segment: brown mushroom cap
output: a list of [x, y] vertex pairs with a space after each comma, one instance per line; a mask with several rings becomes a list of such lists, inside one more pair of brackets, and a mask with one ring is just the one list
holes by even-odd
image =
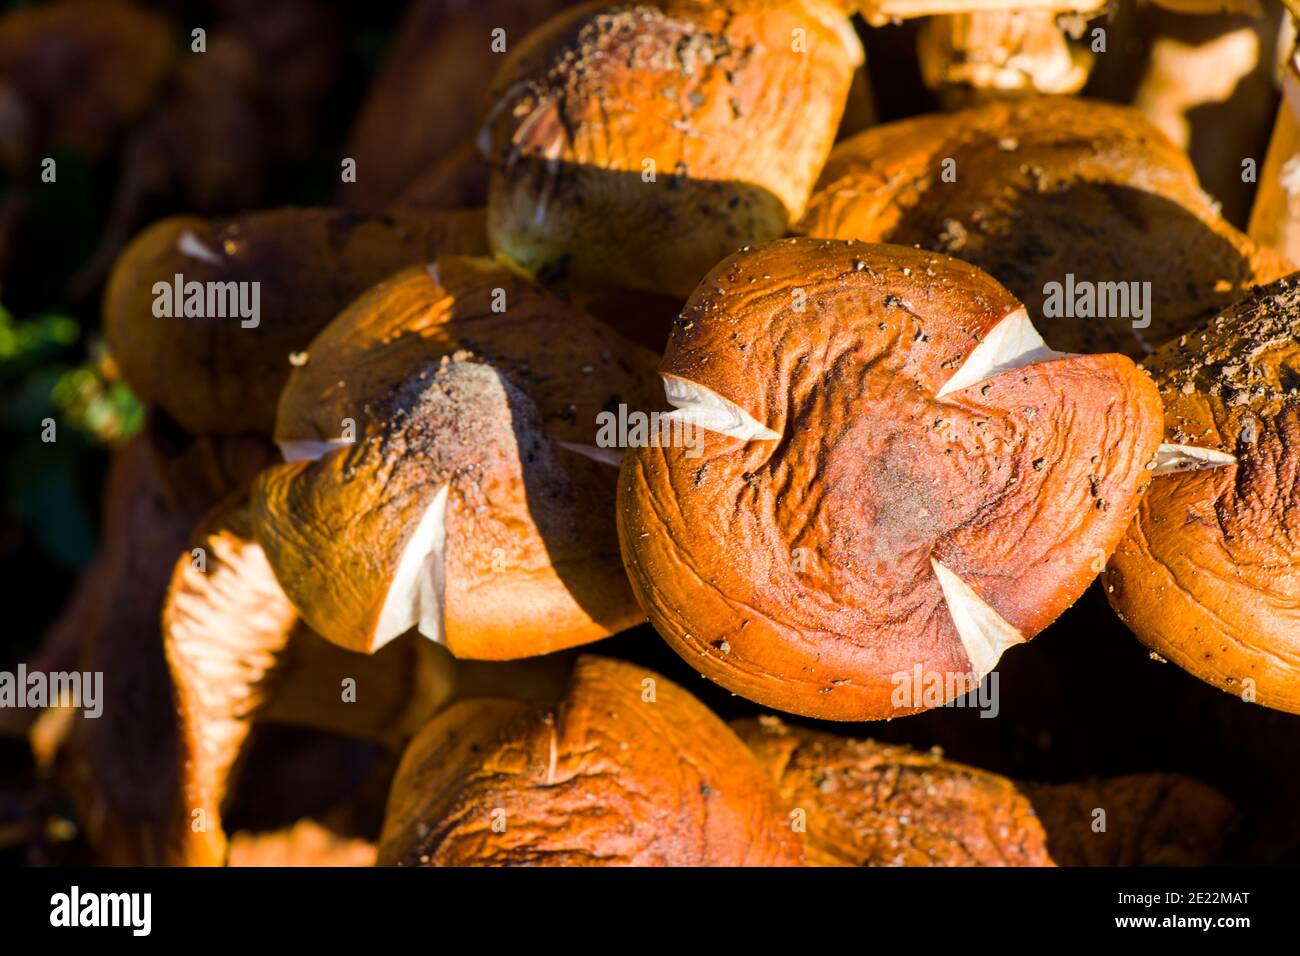
[[803, 862], [799, 843], [761, 769], [739, 739], [710, 711], [674, 683], [629, 663], [584, 654], [578, 658], [567, 693], [560, 703], [544, 707], [502, 699], [466, 701], [452, 706], [428, 724], [407, 749], [394, 782], [379, 849], [380, 865], [715, 865], [795, 865]]
[[413, 625], [460, 657], [498, 659], [535, 655], [604, 637], [641, 619], [618, 560], [613, 518], [616, 472], [595, 447], [597, 413], [623, 403], [642, 409], [654, 403], [653, 355], [489, 260], [446, 257], [430, 266], [401, 273], [360, 298], [313, 342], [308, 363], [293, 373], [283, 395], [276, 435], [291, 462], [263, 473], [253, 491], [255, 529], [281, 582], [312, 628], [344, 647], [369, 652]]
[[[406, 220], [359, 216], [338, 210], [283, 209], [212, 221], [191, 217], [175, 217], [153, 225], [132, 242], [118, 260], [106, 290], [103, 316], [106, 335], [126, 380], [145, 403], [159, 406], [191, 433], [271, 432], [278, 395], [291, 369], [290, 356], [305, 348], [313, 336], [358, 294], [400, 269], [444, 252], [476, 253], [483, 250], [482, 215], [469, 210]], [[219, 283], [257, 283], [259, 314], [255, 325], [239, 316], [157, 315], [158, 283], [174, 288], [177, 274], [187, 283], [203, 283], [205, 293]]]
[[786, 725], [774, 716], [732, 723], [777, 787], [784, 805], [803, 818], [808, 864], [824, 866], [1051, 866], [1047, 838], [1030, 802], [1009, 779], [908, 748], [840, 737]]
[[531, 29], [566, 7], [574, 5], [575, 0], [478, 0], [450, 3], [445, 0], [415, 0], [408, 5], [390, 47], [360, 110], [343, 153], [357, 161], [357, 179], [341, 187], [340, 196], [351, 208], [374, 210], [385, 208], [476, 133], [495, 73], [501, 65], [503, 50], [513, 50]]
[[[1213, 316], [1256, 282], [1273, 280], [1291, 269], [1273, 250], [1257, 246], [1221, 219], [1210, 199], [1201, 191], [1189, 161], [1157, 129], [1131, 109], [1070, 98], [1034, 97], [993, 103], [951, 114], [918, 117], [880, 126], [843, 143], [831, 154], [799, 229], [807, 235], [915, 245], [957, 256], [991, 273], [1027, 305], [1051, 347], [1077, 352], [1118, 352], [1135, 356]], [[1086, 282], [1150, 282], [1147, 318], [1046, 316], [1049, 283], [1065, 283], [1068, 275]]]
[[[567, 663], [553, 657], [517, 665], [485, 664], [456, 666], [446, 650], [414, 635], [395, 641], [374, 655], [358, 654], [329, 643], [305, 626], [279, 586], [260, 546], [253, 538], [246, 490], [218, 504], [194, 533], [191, 549], [177, 560], [162, 614], [163, 642], [175, 690], [180, 756], [180, 801], [170, 862], [207, 866], [222, 863], [228, 850], [222, 815], [237, 762], [243, 756], [256, 723], [276, 723], [326, 731], [398, 750], [455, 694], [507, 693], [526, 699], [548, 699], [567, 677]], [[349, 841], [338, 842], [304, 824], [304, 830], [243, 837], [243, 847], [229, 844], [230, 862], [236, 866], [236, 850], [245, 857], [339, 852], [352, 861], [360, 850]], [[195, 827], [200, 810], [204, 826]]]
[[1023, 783], [1018, 787], [1031, 800], [1048, 836], [1048, 850], [1058, 866], [1203, 866], [1216, 863], [1237, 812], [1231, 802], [1209, 786], [1177, 774], [1154, 773], [1130, 775], [1106, 780], [1058, 785]]
[[138, 118], [155, 100], [164, 81], [176, 64], [171, 23], [156, 13], [124, 0], [68, 0], [7, 10], [0, 19], [0, 85], [10, 110], [20, 109], [22, 128], [5, 127], [3, 158], [23, 163], [35, 160], [35, 149], [52, 145], [76, 149], [92, 158], [98, 158], [114, 145], [123, 128]]
[[591, 3], [555, 17], [515, 48], [496, 80], [497, 99], [483, 134], [494, 167], [489, 194], [488, 229], [493, 246], [535, 274], [563, 271], [585, 283], [603, 283], [684, 297], [714, 263], [746, 243], [778, 237], [800, 216], [817, 173], [830, 150], [861, 50], [848, 18], [827, 0], [656, 0], [640, 3]]
[[490, 169], [474, 141], [468, 141], [448, 154], [443, 160], [412, 180], [387, 207], [388, 213], [398, 216], [429, 215], [448, 210], [483, 208], [486, 203]]
[[702, 445], [637, 448], [624, 459], [619, 488], [619, 536], [633, 588], [659, 633], [703, 674], [741, 695], [779, 709], [835, 720], [875, 719], [915, 712], [927, 705], [897, 696], [915, 667], [942, 678], [949, 699], [992, 670], [1003, 649], [1037, 634], [1079, 597], [1131, 519], [1160, 438], [1160, 405], [1151, 381], [1123, 356], [1065, 356], [1045, 350], [1018, 302], [991, 277], [962, 262], [911, 248], [791, 238], [754, 248], [721, 262], [687, 303], [660, 369], [680, 415], [704, 428]]
[[1107, 568], [1108, 598], [1128, 626], [1155, 652], [1215, 687], [1274, 708], [1300, 714], [1300, 276], [1291, 276], [1254, 291], [1203, 328], [1166, 345], [1145, 363], [1162, 391], [1167, 442], [1209, 450], [1203, 467], [1156, 478]]
[[783, 803], [802, 818], [809, 864], [836, 866], [1195, 866], [1216, 863], [1237, 812], [1230, 801], [1209, 786], [1176, 774], [1152, 773], [1068, 784], [1022, 783], [944, 759], [938, 752], [921, 753], [905, 747], [851, 739], [791, 726], [771, 716], [733, 722], [732, 727], [748, 745], [777, 786]]

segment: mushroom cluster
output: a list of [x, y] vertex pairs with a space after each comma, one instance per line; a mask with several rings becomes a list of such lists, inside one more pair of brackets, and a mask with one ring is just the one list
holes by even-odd
[[[1300, 860], [1300, 833], [1269, 775], [1300, 779], [1300, 343], [1299, 200], [1300, 55], [1291, 55], [1267, 161], [1268, 110], [1236, 116], [1238, 145], [1193, 149], [1201, 109], [1230, 95], [1172, 66], [1179, 30], [1194, 22], [1243, 83], [1279, 40], [1243, 7], [1174, 0], [1142, 13], [1098, 0], [495, 0], [465, 5], [413, 0], [341, 149], [341, 178], [317, 207], [263, 202], [181, 202], [141, 229], [142, 199], [127, 199], [101, 242], [102, 327], [115, 372], [146, 409], [143, 428], [113, 452], [99, 552], [27, 668], [103, 673], [102, 716], [64, 700], [0, 725], [27, 738], [46, 785], [66, 795], [88, 861], [127, 865], [658, 866], [1140, 866]], [[60, 2], [0, 16], [0, 160], [24, 170], [52, 142], [83, 139], [99, 156], [161, 149], [163, 119], [206, 109], [200, 81], [182, 86], [167, 22], [122, 0]], [[286, 162], [271, 144], [319, 136], [315, 124], [276, 123], [272, 106], [320, 100], [319, 75], [298, 61], [302, 82], [252, 91], [261, 167]], [[1260, 184], [1249, 227], [1241, 195], [1211, 196], [1226, 162]], [[242, 34], [230, 3], [226, 70], [273, 55]], [[91, 77], [84, 89], [56, 81], [59, 36]], [[19, 227], [0, 214], [0, 271]], [[335, 62], [340, 37], [329, 29], [317, 66]]]

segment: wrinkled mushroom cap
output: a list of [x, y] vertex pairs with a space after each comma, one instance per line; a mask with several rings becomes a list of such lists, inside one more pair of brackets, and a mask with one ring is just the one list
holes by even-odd
[[[397, 751], [452, 697], [504, 692], [522, 699], [551, 699], [567, 678], [568, 663], [554, 656], [515, 664], [455, 664], [447, 650], [413, 634], [369, 655], [345, 650], [307, 629], [279, 586], [260, 546], [253, 538], [245, 490], [218, 504], [194, 533], [191, 549], [177, 560], [162, 613], [163, 643], [175, 690], [180, 756], [180, 811], [175, 822], [172, 863], [214, 866], [227, 858], [232, 866], [281, 858], [283, 865], [324, 865], [329, 859], [356, 862], [366, 846], [322, 830], [309, 820], [287, 831], [233, 836], [228, 848], [222, 817], [236, 767], [258, 723], [290, 725], [377, 743]], [[193, 826], [201, 810], [204, 826]]]
[[1145, 363], [1160, 388], [1165, 407], [1166, 441], [1193, 449], [1189, 470], [1157, 477], [1107, 569], [1108, 597], [1124, 621], [1151, 649], [1201, 679], [1234, 695], [1285, 711], [1300, 713], [1300, 278], [1292, 276], [1256, 290], [1201, 329], [1169, 343]]
[[1019, 788], [1032, 801], [1048, 837], [1048, 850], [1059, 866], [1205, 866], [1220, 862], [1218, 857], [1236, 817], [1236, 809], [1228, 799], [1204, 783], [1176, 774], [1146, 773], [1102, 780], [1056, 785], [1021, 783]]
[[[1210, 198], [1201, 191], [1189, 160], [1135, 110], [1072, 98], [1032, 97], [988, 104], [956, 113], [917, 117], [874, 128], [839, 145], [828, 161], [798, 231], [813, 236], [915, 245], [956, 256], [989, 272], [1027, 305], [1049, 346], [1073, 352], [1118, 352], [1136, 357], [1219, 312], [1256, 282], [1269, 281], [1291, 270], [1278, 254], [1256, 245], [1221, 219]], [[1105, 286], [1106, 310], [1127, 314], [1087, 317], [1074, 296], [1064, 311], [1068, 278], [1086, 283], [1123, 283], [1125, 297]], [[1060, 285], [1061, 314], [1052, 315], [1052, 282]], [[1145, 316], [1140, 315], [1133, 296], [1147, 296]]]
[[876, 719], [914, 712], [926, 706], [905, 693], [914, 667], [949, 684], [983, 679], [1006, 648], [1033, 637], [1078, 598], [1115, 545], [1135, 509], [1160, 437], [1160, 405], [1151, 381], [1123, 356], [1064, 356], [1045, 349], [1019, 303], [991, 277], [962, 262], [913, 248], [791, 238], [745, 251], [721, 263], [688, 301], [660, 369], [678, 414], [702, 427], [702, 442], [635, 449], [621, 470], [618, 515], [621, 547], [634, 590], [657, 630], [703, 675], [752, 700], [794, 713], [840, 720]]
[[493, 246], [535, 274], [563, 272], [579, 280], [684, 296], [716, 261], [747, 243], [777, 237], [801, 214], [815, 178], [830, 149], [862, 49], [847, 17], [825, 0], [729, 0], [724, 4], [689, 0], [656, 0], [648, 3], [586, 4], [554, 18], [516, 47], [495, 81], [497, 99], [484, 129], [484, 146], [494, 166], [489, 195], [489, 233]]
[[630, 663], [586, 655], [578, 658], [565, 699], [548, 707], [501, 699], [465, 701], [452, 706], [428, 724], [407, 749], [393, 785], [379, 849], [379, 865], [544, 865], [719, 866], [796, 865], [803, 854], [767, 779], [739, 739], [706, 708], [674, 683]]
[[1202, 866], [1217, 862], [1237, 813], [1231, 802], [1209, 786], [1178, 774], [1152, 773], [1065, 784], [1022, 783], [946, 759], [936, 750], [924, 753], [905, 747], [847, 738], [797, 727], [770, 716], [736, 721], [731, 725], [753, 752], [777, 786], [785, 806], [803, 819], [808, 862], [816, 866]]
[[804, 818], [808, 863], [825, 866], [1052, 866], [1046, 835], [1029, 800], [1006, 778], [908, 748], [846, 738], [786, 725], [774, 716], [734, 722], [732, 727], [751, 749], [777, 787], [784, 805]]
[[[315, 334], [357, 295], [398, 270], [444, 252], [476, 253], [483, 250], [482, 215], [471, 210], [403, 220], [362, 216], [337, 210], [283, 209], [212, 221], [191, 217], [173, 217], [148, 228], [123, 251], [111, 275], [104, 299], [104, 329], [124, 377], [144, 403], [160, 406], [190, 433], [271, 432], [278, 396], [291, 369], [291, 356], [305, 348]], [[204, 295], [203, 315], [178, 314], [174, 291], [177, 274], [184, 284], [201, 282]], [[258, 315], [247, 319], [230, 307], [233, 292], [242, 291], [249, 306], [256, 290]], [[173, 314], [156, 314], [161, 295], [172, 301]]]
[[256, 531], [284, 588], [312, 627], [327, 638], [353, 650], [371, 651], [414, 626], [461, 657], [496, 659], [529, 656], [597, 639], [634, 624], [641, 616], [628, 590], [617, 556], [612, 507], [616, 472], [597, 445], [597, 413], [624, 403], [642, 409], [654, 402], [653, 356], [491, 261], [452, 257], [400, 274], [362, 297], [316, 339], [306, 365], [295, 371], [283, 395], [276, 436], [291, 462], [262, 473], [252, 497]]

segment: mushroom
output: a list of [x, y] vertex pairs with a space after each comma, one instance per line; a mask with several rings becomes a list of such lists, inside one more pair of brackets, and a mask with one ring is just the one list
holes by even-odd
[[[618, 533], [633, 590], [660, 635], [706, 677], [755, 702], [799, 714], [837, 720], [879, 719], [916, 712], [965, 694], [994, 669], [1003, 651], [1036, 635], [1081, 595], [1135, 511], [1160, 439], [1160, 401], [1149, 379], [1126, 357], [1063, 355], [1046, 348], [1021, 304], [991, 277], [960, 261], [910, 248], [828, 240], [788, 239], [753, 248], [721, 262], [688, 301], [660, 369], [675, 417], [703, 433], [698, 456], [682, 444], [631, 450], [620, 471]], [[943, 687], [942, 701], [917, 700], [907, 692], [914, 667]]]
[[[305, 626], [277, 583], [261, 547], [253, 540], [246, 492], [236, 492], [215, 507], [192, 537], [192, 547], [177, 559], [162, 614], [163, 642], [175, 691], [180, 751], [180, 810], [176, 820], [174, 864], [215, 865], [235, 856], [235, 845], [228, 846], [222, 816], [236, 766], [257, 723], [296, 725], [378, 743], [397, 752], [440, 707], [459, 695], [507, 691], [525, 698], [548, 693], [567, 677], [567, 663], [555, 657], [519, 665], [469, 665], [456, 668], [445, 650], [421, 639], [396, 640], [374, 656], [350, 652], [322, 639]], [[269, 839], [295, 841], [302, 834], [292, 831]], [[340, 848], [351, 854], [357, 848], [348, 842]]]
[[[191, 528], [202, 512], [195, 513], [196, 502], [170, 492], [176, 477], [206, 474], [210, 486], [241, 479], [237, 474], [222, 479], [213, 465], [226, 459], [256, 464], [256, 457], [226, 456], [212, 447], [227, 442], [204, 438], [173, 457], [149, 431], [129, 442], [113, 459], [105, 492], [104, 529], [89, 596], [68, 610], [81, 627], [78, 670], [103, 673], [101, 714], [89, 720], [82, 710], [58, 708], [47, 711], [32, 729], [34, 749], [43, 762], [53, 763], [61, 787], [69, 794], [81, 824], [100, 861], [110, 865], [156, 865], [169, 859], [180, 772], [177, 759], [177, 722], [158, 623], [174, 556], [184, 550]], [[204, 483], [193, 481], [190, 494]]]
[[372, 841], [359, 837], [340, 834], [311, 818], [304, 818], [287, 827], [268, 832], [240, 831], [231, 838], [229, 864], [233, 867], [365, 867], [374, 865], [376, 848]]
[[1300, 258], [1300, 111], [1300, 49], [1295, 38], [1300, 12], [1300, 5], [1288, 3], [1288, 25], [1290, 35], [1281, 69], [1282, 95], [1264, 163], [1259, 171], [1259, 187], [1251, 213], [1249, 232], [1253, 239], [1274, 248], [1293, 260]]
[[[1149, 49], [1132, 99], [1133, 106], [1164, 132], [1175, 146], [1187, 152], [1205, 189], [1221, 203], [1223, 218], [1235, 223], [1246, 220], [1249, 210], [1248, 202], [1255, 192], [1256, 175], [1245, 175], [1245, 160], [1258, 157], [1266, 142], [1275, 109], [1274, 78], [1276, 24], [1262, 18], [1237, 15], [1191, 17], [1156, 11], [1140, 18], [1140, 41]], [[1252, 237], [1266, 246], [1271, 243], [1252, 232]]]
[[1145, 363], [1160, 389], [1165, 408], [1166, 442], [1182, 452], [1153, 484], [1107, 568], [1106, 585], [1111, 604], [1137, 636], [1163, 658], [1224, 691], [1278, 710], [1300, 712], [1300, 278], [1294, 275], [1255, 290], [1204, 327], [1167, 344]]
[[66, 0], [8, 10], [0, 20], [0, 158], [15, 172], [30, 166], [52, 145], [74, 149], [92, 159], [101, 158], [115, 146], [124, 130], [152, 105], [175, 64], [171, 23], [156, 13], [123, 0]]
[[[214, 34], [206, 53], [183, 59], [156, 107], [133, 127], [122, 146], [120, 167], [107, 219], [93, 252], [69, 281], [69, 294], [79, 300], [99, 290], [118, 255], [141, 225], [156, 218], [158, 209], [182, 207], [189, 213], [220, 212], [232, 209], [255, 207], [262, 199], [270, 166], [264, 116], [257, 95], [258, 64], [253, 52], [236, 36]], [[231, 142], [240, 142], [240, 149], [229, 149]]]
[[1232, 803], [1210, 787], [1181, 775], [1153, 773], [1064, 785], [1023, 783], [945, 759], [941, 753], [847, 738], [788, 725], [773, 716], [735, 721], [731, 726], [755, 754], [803, 831], [810, 866], [1195, 866], [1216, 862], [1236, 814]]
[[416, 178], [389, 204], [388, 213], [397, 216], [427, 215], [447, 210], [480, 208], [486, 205], [489, 173], [488, 165], [474, 142], [469, 141], [447, 155], [444, 159]]
[[936, 16], [922, 22], [917, 37], [917, 52], [924, 81], [947, 105], [966, 105], [992, 97], [1028, 92], [1056, 94], [1075, 93], [1087, 83], [1093, 57], [1085, 47], [1070, 44], [1053, 11], [1044, 9], [1016, 10], [1008, 9]]
[[803, 833], [808, 863], [817, 866], [1052, 866], [1045, 832], [1029, 799], [1006, 778], [905, 747], [851, 739], [787, 725], [774, 716], [733, 722], [732, 727], [750, 749], [776, 786], [782, 802]]
[[194, 217], [175, 217], [156, 224], [137, 237], [120, 256], [105, 292], [103, 320], [106, 334], [125, 379], [145, 403], [159, 406], [191, 433], [271, 432], [276, 404], [295, 355], [355, 296], [395, 271], [444, 252], [480, 253], [483, 243], [480, 213], [464, 211], [406, 220], [362, 216], [337, 210], [283, 209], [212, 221]]
[[527, 865], [732, 866], [797, 865], [803, 861], [799, 843], [761, 769], [742, 743], [716, 716], [675, 683], [631, 663], [582, 654], [562, 700], [544, 706], [506, 699], [467, 700], [454, 705], [431, 721], [409, 745], [394, 780], [378, 850], [378, 864], [410, 866]]
[[372, 652], [413, 627], [462, 658], [507, 659], [537, 655], [594, 640], [631, 626], [641, 619], [617, 558], [613, 503], [618, 447], [598, 447], [597, 414], [653, 406], [653, 355], [490, 260], [445, 256], [428, 267], [405, 270], [358, 299], [312, 341], [310, 362], [294, 370], [281, 398], [275, 436], [289, 463], [264, 472], [255, 483], [252, 502], [255, 532], [282, 586], [309, 625], [322, 636], [352, 650]]
[[561, 272], [586, 285], [611, 285], [684, 298], [713, 264], [745, 243], [779, 237], [802, 214], [810, 189], [830, 149], [863, 50], [849, 19], [829, 0], [781, 0], [769, 3], [657, 0], [653, 2], [583, 5], [552, 18], [515, 48], [498, 75], [482, 142], [493, 168], [489, 190], [488, 227], [492, 247], [537, 276]]
[[1020, 783], [1018, 788], [1031, 800], [1048, 837], [1048, 851], [1059, 866], [1205, 866], [1218, 863], [1237, 814], [1234, 805], [1219, 792], [1200, 782], [1178, 774], [1143, 773], [1096, 781], [1054, 785]]
[[[586, 284], [566, 275], [548, 274], [537, 278], [545, 281], [545, 289], [606, 323], [633, 341], [658, 353], [665, 346], [672, 320], [680, 311], [683, 298], [599, 284]], [[482, 206], [486, 201], [489, 169], [483, 156], [473, 144], [466, 144], [424, 175], [415, 180], [389, 208], [390, 213], [399, 216], [428, 215], [441, 211]]]
[[485, 95], [506, 52], [515, 50], [529, 30], [572, 4], [574, 0], [480, 0], [452, 3], [441, 0], [417, 0], [408, 5], [388, 52], [366, 96], [344, 148], [344, 155], [356, 161], [356, 180], [341, 187], [340, 196], [350, 207], [371, 210], [385, 209], [431, 169], [444, 163], [463, 143], [473, 138], [485, 104]]
[[[1012, 10], [1028, 12], [1049, 12], [1061, 14], [1097, 14], [1103, 12], [1113, 0], [845, 0], [844, 6], [862, 15], [870, 25], [879, 26], [909, 18]], [[1150, 0], [1157, 5], [1172, 11], [1189, 14], [1208, 14], [1224, 12], [1260, 14], [1258, 0]]]
[[1122, 107], [1068, 98], [1031, 97], [992, 103], [952, 114], [924, 116], [879, 126], [838, 146], [830, 157], [799, 231], [812, 236], [917, 245], [960, 257], [994, 275], [1030, 308], [1050, 346], [1072, 352], [1116, 351], [1136, 357], [1215, 314], [1253, 284], [1283, 276], [1291, 267], [1271, 249], [1259, 247], [1224, 221], [1199, 187], [1188, 159], [1137, 113]]
[[220, 818], [230, 772], [268, 691], [266, 679], [279, 668], [298, 615], [277, 585], [263, 554], [252, 541], [244, 495], [236, 491], [234, 500], [218, 506], [194, 534], [194, 549], [187, 549], [176, 562], [162, 613], [163, 644], [175, 690], [179, 746], [180, 790], [175, 826], [175, 862], [213, 865], [225, 861], [226, 839]]

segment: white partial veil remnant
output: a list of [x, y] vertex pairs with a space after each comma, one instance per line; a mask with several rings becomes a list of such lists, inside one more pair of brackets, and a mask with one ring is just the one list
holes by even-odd
[[570, 442], [558, 442], [560, 447], [603, 464], [617, 468], [621, 466], [624, 455], [624, 450], [619, 448], [609, 448]]
[[704, 429], [744, 440], [765, 440], [781, 438], [780, 434], [765, 427], [737, 405], [705, 387], [677, 376], [662, 375], [667, 401], [676, 409], [665, 417], [696, 425]]
[[1068, 355], [1049, 348], [1034, 327], [1026, 311], [1019, 309], [1009, 314], [991, 329], [937, 394], [939, 398], [1009, 371]]
[[323, 440], [281, 441], [277, 443], [285, 462], [314, 461], [337, 448], [352, 444], [355, 442], [339, 439]]
[[220, 255], [202, 243], [194, 233], [187, 230], [180, 235], [176, 246], [180, 252], [187, 256], [219, 266], [224, 261]]
[[1157, 450], [1152, 471], [1153, 475], [1165, 475], [1237, 464], [1237, 459], [1233, 455], [1219, 451], [1200, 447], [1169, 443], [1162, 443]]
[[1025, 641], [1026, 637], [1004, 619], [958, 576], [932, 557], [931, 563], [942, 590], [947, 607], [976, 677], [980, 680], [995, 668], [998, 661], [1007, 648]]
[[446, 644], [443, 612], [445, 589], [445, 519], [449, 485], [444, 485], [437, 491], [407, 544], [392, 580], [377, 623], [373, 646], [377, 649], [415, 626], [426, 637], [440, 644]]

